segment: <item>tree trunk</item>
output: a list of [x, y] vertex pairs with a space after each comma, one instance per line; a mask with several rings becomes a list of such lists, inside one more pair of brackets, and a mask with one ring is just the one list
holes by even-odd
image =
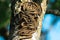
[[[29, 35], [29, 36], [19, 36], [18, 33], [15, 29], [17, 29], [18, 30], [17, 28], [18, 28], [19, 25], [18, 25], [18, 23], [17, 24], [15, 23], [15, 19], [16, 17], [19, 18], [19, 17], [16, 16], [18, 12], [19, 13], [20, 12], [21, 13], [20, 11], [22, 10], [19, 9], [20, 7], [17, 9], [17, 5], [22, 5], [22, 3], [24, 3], [23, 5], [25, 4], [25, 2], [33, 2], [34, 3], [33, 0], [21, 0], [20, 2], [23, 2], [19, 4], [18, 1], [15, 2], [16, 4], [12, 3], [12, 16], [11, 16], [11, 23], [10, 23], [10, 35], [9, 37], [8, 40], [40, 40], [41, 28], [42, 27], [42, 21], [45, 13], [46, 11], [46, 7], [48, 6], [46, 4], [47, 4], [47, 0], [42, 0], [42, 2], [40, 3], [39, 4], [37, 3], [35, 3], [42, 7], [38, 11], [40, 10], [41, 12], [40, 12], [40, 16], [38, 16], [38, 23], [35, 24], [35, 21], [34, 23], [36, 27], [36, 24], [37, 24], [37, 30], [35, 30], [35, 27], [32, 30], [34, 29], [34, 31], [28, 30], [28, 31], [27, 30], [25, 30], [25, 28], [22, 29], [22, 30], [19, 30], [20, 33], [21, 35], [21, 32], [24, 30], [24, 32], [27, 32], [30, 31], [35, 33], [32, 33], [32, 35], [29, 34], [26, 34], [26, 35]], [[30, 19], [35, 20], [33, 19], [34, 14], [32, 14], [33, 16], [31, 16], [32, 18]], [[17, 20], [17, 23], [19, 21], [19, 19]], [[25, 7], [28, 4], [26, 3]], [[22, 23], [21, 25], [25, 25]], [[28, 9], [28, 6], [27, 6], [27, 9]], [[21, 14], [20, 17], [21, 17], [21, 15], [24, 16]], [[28, 13], [27, 17], [28, 15], [30, 16]], [[21, 26], [20, 26], [20, 29], [21, 29]], [[21, 38], [24, 38], [24, 39], [21, 39]], [[16, 13], [13, 12], [15, 11]], [[41, 9], [43, 10], [41, 11]], [[29, 11], [27, 11], [29, 13]], [[20, 22], [22, 22], [21, 20]], [[18, 25], [17, 27], [16, 25]], [[30, 37], [29, 39], [28, 37]], [[38, 8], [36, 9], [37, 10]], [[28, 21], [28, 20], [25, 20]], [[25, 34], [22, 34], [25, 35]], [[42, 4], [40, 5], [40, 4]], [[14, 8], [16, 8], [14, 9]], [[22, 9], [24, 9], [22, 8]], [[23, 6], [24, 7], [24, 6]], [[15, 9], [16, 9], [16, 10]], [[36, 13], [36, 12], [35, 12]], [[25, 14], [26, 15], [26, 14]], [[15, 17], [16, 16], [16, 17]], [[25, 26], [26, 27], [26, 26]], [[17, 33], [17, 34], [16, 34]], [[17, 36], [18, 35], [18, 36]]]

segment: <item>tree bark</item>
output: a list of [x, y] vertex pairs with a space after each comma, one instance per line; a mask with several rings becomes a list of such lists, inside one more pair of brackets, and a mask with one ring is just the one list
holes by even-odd
[[[23, 39], [23, 40], [40, 40], [41, 28], [42, 28], [42, 20], [43, 20], [46, 11], [46, 8], [47, 8], [47, 0], [42, 0], [41, 5], [40, 5], [42, 9], [42, 12], [41, 15], [39, 16], [38, 21], [40, 23], [38, 24], [37, 30], [35, 31], [35, 33], [32, 34], [32, 38], [29, 39]], [[19, 40], [19, 38], [22, 38], [17, 36], [14, 38], [12, 36], [12, 34], [15, 35], [13, 34], [14, 33], [14, 30], [15, 28], [14, 28], [15, 25], [12, 25], [14, 21], [14, 12], [13, 11], [14, 11], [14, 6], [12, 7], [12, 10], [13, 10], [12, 12], [11, 23], [10, 23], [10, 35], [8, 40]], [[24, 2], [32, 2], [33, 0], [21, 0], [21, 2], [25, 3]], [[40, 4], [40, 3], [39, 4]], [[20, 11], [20, 10], [19, 11]], [[12, 30], [13, 29], [13, 30]], [[13, 38], [13, 39], [12, 38]]]

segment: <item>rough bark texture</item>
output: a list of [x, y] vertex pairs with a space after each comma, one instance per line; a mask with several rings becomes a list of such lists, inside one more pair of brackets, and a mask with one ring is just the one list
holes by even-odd
[[39, 40], [40, 38], [41, 30], [42, 24], [42, 20], [44, 16], [46, 9], [47, 6], [46, 5], [47, 0], [42, 0], [41, 6], [39, 2], [39, 4], [34, 2], [32, 1], [34, 0], [22, 0], [20, 1], [16, 1], [15, 4], [12, 4], [12, 14], [10, 26], [11, 27], [10, 32], [9, 40]]

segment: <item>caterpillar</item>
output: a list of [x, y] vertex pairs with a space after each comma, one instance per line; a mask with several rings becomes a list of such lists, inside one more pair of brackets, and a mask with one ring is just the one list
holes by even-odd
[[24, 2], [24, 3], [17, 1], [13, 7], [14, 7], [13, 14], [12, 18], [11, 16], [11, 20], [10, 27], [11, 25], [10, 34], [9, 40], [22, 40], [32, 38], [32, 34], [36, 32], [39, 22], [38, 23], [38, 18], [41, 14], [42, 11], [41, 6], [34, 2]]

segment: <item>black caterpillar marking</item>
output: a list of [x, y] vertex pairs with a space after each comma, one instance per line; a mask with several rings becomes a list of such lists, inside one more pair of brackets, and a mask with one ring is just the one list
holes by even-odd
[[[11, 26], [12, 27], [10, 31], [11, 33], [10, 33], [10, 37], [12, 36], [12, 38], [9, 39], [12, 40], [13, 38], [17, 36], [22, 36], [22, 38], [19, 39], [19, 40], [22, 40], [22, 39], [29, 39], [29, 38], [32, 38], [32, 35], [37, 30], [37, 26], [38, 26], [38, 16], [40, 16], [41, 15], [41, 7], [37, 4], [35, 2], [25, 2], [25, 3], [20, 3], [20, 2], [16, 3], [15, 7], [14, 7], [14, 15], [13, 18], [12, 18], [13, 20], [11, 21]], [[25, 38], [23, 36], [26, 36]], [[16, 9], [15, 8], [16, 7]], [[12, 31], [12, 30], [14, 30]], [[17, 6], [17, 7], [16, 6]]]

